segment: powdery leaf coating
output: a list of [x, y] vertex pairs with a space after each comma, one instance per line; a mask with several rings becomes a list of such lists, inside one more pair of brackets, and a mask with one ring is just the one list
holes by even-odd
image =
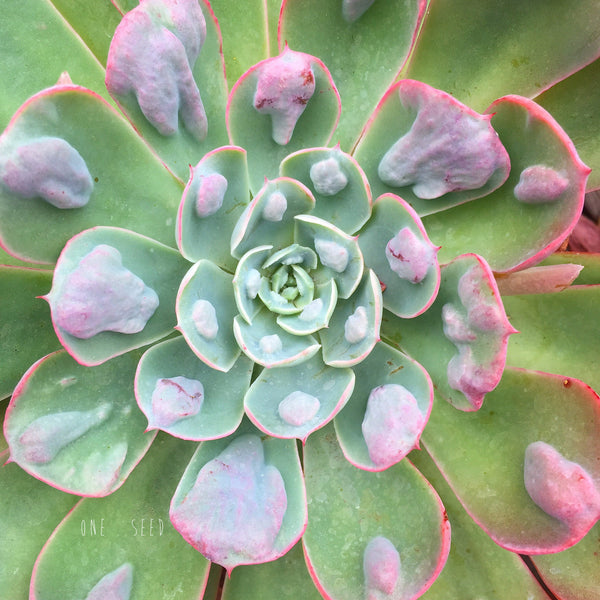
[[111, 412], [111, 407], [107, 404], [103, 404], [94, 409], [87, 411], [73, 411], [48, 414], [37, 418], [26, 428], [19, 438], [19, 452], [26, 461], [34, 463], [47, 463], [53, 460], [60, 451], [72, 442], [84, 435], [89, 430], [105, 421]]
[[327, 196], [333, 196], [345, 188], [348, 183], [348, 178], [342, 169], [338, 160], [334, 157], [330, 157], [316, 163], [311, 166], [309, 173], [310, 178], [315, 188], [318, 193]]
[[387, 538], [383, 536], [377, 536], [369, 541], [364, 552], [363, 561], [363, 567], [367, 600], [379, 600], [382, 594], [389, 596], [393, 594], [401, 581], [400, 577], [401, 573], [401, 563], [399, 554], [393, 543]]
[[262, 215], [265, 220], [273, 222], [277, 222], [281, 221], [287, 209], [287, 200], [284, 194], [278, 191], [272, 193], [268, 198], [263, 209]]
[[198, 189], [195, 207], [197, 215], [202, 218], [215, 214], [222, 206], [228, 185], [227, 179], [222, 175], [218, 173], [201, 176], [201, 180]]
[[288, 143], [291, 138], [297, 122], [315, 91], [315, 79], [309, 56], [305, 54], [293, 51], [286, 47], [279, 56], [265, 61], [259, 69], [257, 87], [253, 102], [254, 107], [259, 113], [271, 115], [272, 123], [272, 137], [277, 144], [284, 145]]
[[344, 327], [344, 337], [348, 343], [353, 344], [360, 342], [367, 336], [369, 323], [366, 308], [363, 306], [358, 306], [354, 312], [346, 320]]
[[192, 311], [192, 320], [196, 329], [201, 336], [208, 340], [212, 340], [216, 338], [219, 328], [215, 307], [208, 301], [204, 299], [199, 299], [194, 303]]
[[153, 418], [150, 426], [159, 428], [167, 427], [180, 420], [198, 414], [201, 410], [204, 399], [204, 389], [201, 382], [181, 376], [170, 378], [162, 378], [157, 380], [152, 396], [152, 412]]
[[294, 391], [286, 396], [278, 405], [278, 413], [282, 420], [291, 425], [297, 427], [301, 427], [313, 419], [318, 412], [320, 407], [320, 401], [314, 396], [301, 391]]
[[171, 135], [177, 132], [180, 116], [188, 132], [201, 142], [207, 135], [207, 122], [205, 110], [192, 71], [206, 36], [206, 22], [197, 0], [141, 0], [139, 5], [125, 15], [117, 28], [111, 44], [107, 61], [106, 85], [110, 94], [118, 99], [135, 96], [141, 110], [150, 123], [163, 135]]
[[400, 278], [416, 284], [423, 280], [431, 267], [435, 266], [438, 248], [428, 240], [418, 236], [408, 227], [403, 227], [386, 245], [385, 253], [390, 267]]
[[522, 171], [518, 183], [514, 189], [514, 194], [517, 199], [522, 202], [532, 204], [546, 203], [556, 201], [563, 193], [569, 185], [569, 180], [554, 169], [550, 167], [542, 165], [537, 165], [526, 168]]
[[120, 252], [112, 246], [102, 244], [97, 246], [81, 259], [77, 267], [67, 277], [57, 297], [50, 295], [53, 317], [57, 326], [69, 334], [81, 339], [87, 339], [103, 331], [112, 331], [127, 334], [140, 333], [159, 305], [159, 299], [155, 291], [145, 285], [142, 280], [122, 265], [122, 258]]
[[79, 152], [63, 139], [54, 137], [41, 137], [19, 146], [0, 164], [0, 182], [12, 193], [23, 198], [41, 198], [50, 204], [61, 209], [79, 208], [87, 204], [93, 190], [93, 181], [86, 164]]
[[413, 395], [403, 386], [396, 384], [387, 384], [373, 389], [369, 395], [367, 406], [362, 424], [362, 430], [371, 460], [377, 467], [386, 468], [398, 462], [412, 450], [417, 447], [419, 439], [425, 424], [425, 420]]
[[499, 169], [508, 173], [509, 158], [490, 122], [491, 116], [478, 114], [454, 99], [450, 95], [423, 84], [401, 86], [400, 91], [401, 103], [417, 110], [417, 115], [409, 131], [398, 140], [386, 153], [379, 164], [378, 173], [382, 181], [392, 187], [412, 186], [413, 194], [422, 199], [436, 199], [452, 191], [473, 190], [483, 187]]
[[502, 305], [495, 294], [490, 293], [489, 284], [478, 267], [474, 266], [460, 277], [458, 284], [458, 293], [461, 303], [460, 307], [448, 302], [442, 309], [443, 330], [446, 337], [456, 346], [458, 353], [450, 359], [447, 369], [448, 382], [451, 388], [463, 393], [474, 409], [480, 408], [486, 393], [491, 391], [498, 385], [504, 369], [508, 336], [516, 332], [508, 322]]
[[524, 466], [524, 482], [528, 493], [533, 501], [548, 514], [560, 520], [573, 531], [587, 530], [600, 516], [600, 492], [590, 474], [580, 464], [568, 460], [552, 446], [542, 441], [532, 443], [526, 448]]
[[129, 600], [131, 593], [133, 578], [133, 566], [129, 563], [125, 563], [118, 568], [104, 576], [87, 595], [85, 600]]
[[282, 475], [276, 467], [265, 463], [264, 452], [260, 438], [253, 434], [246, 434], [236, 438], [215, 458], [202, 467], [193, 486], [180, 504], [171, 508], [171, 520], [183, 537], [207, 558], [223, 566], [229, 571], [237, 565], [263, 562], [272, 559], [275, 541], [280, 530], [287, 507], [287, 497]]
[[322, 264], [338, 273], [342, 273], [348, 265], [349, 259], [349, 251], [340, 244], [336, 242], [319, 238], [315, 238], [314, 241], [315, 248]]

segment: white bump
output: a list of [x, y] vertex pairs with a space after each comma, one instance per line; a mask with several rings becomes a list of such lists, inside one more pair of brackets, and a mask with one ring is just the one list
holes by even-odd
[[318, 412], [320, 407], [320, 402], [316, 397], [301, 391], [294, 391], [285, 397], [278, 406], [278, 412], [280, 417], [288, 424], [296, 427], [300, 427], [311, 421]]
[[215, 214], [221, 208], [228, 185], [227, 179], [222, 175], [218, 173], [201, 176], [200, 183], [198, 189], [196, 201], [196, 212], [199, 217], [203, 218]]
[[347, 249], [337, 242], [316, 238], [315, 238], [314, 242], [316, 250], [323, 265], [330, 268], [339, 273], [343, 272], [347, 267], [349, 260], [349, 253]]
[[346, 187], [349, 180], [341, 168], [338, 159], [331, 157], [315, 163], [311, 166], [309, 174], [316, 191], [320, 194], [327, 196], [332, 196], [336, 194]]
[[274, 354], [282, 350], [282, 343], [280, 338], [276, 333], [271, 335], [263, 336], [259, 342], [259, 346], [262, 352], [269, 355]]
[[344, 326], [345, 338], [348, 343], [355, 344], [363, 340], [367, 335], [369, 323], [366, 308], [363, 306], [358, 306], [354, 312], [347, 318]]
[[246, 293], [247, 297], [251, 299], [255, 299], [257, 295], [261, 285], [261, 276], [258, 270], [254, 269], [250, 269], [246, 275], [245, 286]]
[[263, 209], [262, 215], [265, 220], [273, 222], [277, 222], [281, 221], [287, 209], [287, 200], [284, 194], [278, 191], [272, 193], [268, 198]]
[[198, 333], [206, 339], [211, 340], [215, 339], [218, 333], [219, 327], [215, 308], [210, 302], [204, 299], [200, 299], [194, 303], [192, 311], [192, 320]]
[[298, 316], [300, 320], [307, 322], [313, 321], [322, 312], [323, 308], [323, 303], [322, 299], [318, 298], [313, 300], [308, 304], [304, 308]]

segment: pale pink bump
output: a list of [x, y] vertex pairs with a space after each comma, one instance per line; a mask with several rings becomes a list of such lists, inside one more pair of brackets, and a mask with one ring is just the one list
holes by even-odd
[[287, 48], [277, 57], [264, 61], [259, 68], [257, 86], [253, 102], [254, 107], [259, 113], [271, 115], [272, 123], [272, 137], [277, 144], [286, 145], [290, 140], [297, 122], [304, 111], [315, 90], [315, 79], [309, 56], [305, 54], [293, 51]]
[[418, 112], [409, 131], [400, 138], [386, 153], [379, 164], [378, 173], [382, 181], [392, 187], [411, 186], [414, 194], [421, 199], [435, 199], [454, 191], [473, 190], [481, 188], [498, 172], [508, 175], [509, 160], [507, 153], [490, 123], [490, 117], [477, 114], [455, 100], [449, 95], [424, 84], [412, 82], [403, 84], [399, 89], [401, 104]]
[[419, 408], [415, 397], [403, 386], [396, 384], [386, 384], [373, 389], [369, 395], [364, 418], [362, 424], [362, 431], [367, 447], [370, 459], [377, 467], [386, 468], [398, 462], [412, 450], [418, 446], [419, 439], [425, 424], [425, 419]]
[[363, 557], [363, 568], [367, 600], [379, 600], [382, 594], [391, 597], [401, 584], [401, 563], [400, 556], [394, 544], [387, 538], [383, 536], [378, 536], [371, 539], [365, 549]]
[[569, 185], [569, 181], [564, 175], [552, 168], [544, 165], [535, 165], [527, 168], [522, 171], [518, 183], [514, 189], [514, 195], [519, 201], [530, 204], [534, 204], [554, 202], [560, 198]]
[[415, 284], [424, 280], [430, 268], [436, 266], [438, 248], [422, 237], [417, 236], [410, 227], [404, 227], [387, 243], [385, 253], [389, 266], [400, 278]]
[[152, 421], [149, 425], [160, 428], [168, 427], [179, 420], [193, 416], [200, 412], [204, 399], [204, 388], [200, 381], [180, 376], [169, 378], [162, 378], [157, 380], [152, 396]]
[[0, 164], [0, 181], [10, 192], [24, 199], [39, 198], [60, 209], [70, 209], [79, 208], [87, 204], [93, 190], [93, 181], [86, 164], [79, 152], [63, 139], [54, 137], [41, 137], [16, 147], [6, 158], [2, 158]]
[[222, 206], [228, 185], [227, 179], [222, 175], [217, 173], [206, 175], [201, 175], [197, 193], [195, 206], [197, 215], [202, 218], [210, 216], [216, 213]]
[[104, 576], [92, 589], [84, 600], [129, 600], [133, 581], [133, 566], [129, 563], [125, 563], [118, 568]]
[[80, 260], [76, 268], [68, 274], [58, 293], [49, 295], [54, 320], [56, 325], [68, 334], [81, 339], [87, 339], [103, 331], [112, 331], [127, 334], [137, 333], [143, 330], [159, 304], [158, 295], [131, 271], [123, 266], [120, 252], [116, 248], [102, 244], [95, 247]]
[[530, 497], [543, 511], [561, 521], [573, 531], [586, 530], [600, 517], [600, 492], [596, 483], [587, 470], [577, 463], [567, 459], [551, 445], [540, 440], [528, 445], [525, 452], [524, 471], [524, 483]]
[[171, 520], [182, 536], [207, 558], [225, 567], [229, 571], [238, 564], [250, 564], [272, 560], [276, 554], [275, 545], [287, 508], [287, 496], [281, 472], [274, 466], [266, 463], [262, 443], [259, 436], [247, 433], [236, 438], [217, 456], [203, 466], [190, 490], [178, 504], [171, 507]]
[[282, 420], [295, 427], [300, 427], [311, 421], [319, 411], [320, 405], [319, 399], [310, 394], [297, 390], [287, 395], [278, 405], [278, 413]]

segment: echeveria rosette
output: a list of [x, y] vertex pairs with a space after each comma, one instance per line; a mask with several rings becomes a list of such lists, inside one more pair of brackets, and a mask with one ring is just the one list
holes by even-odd
[[[77, 78], [107, 96], [93, 78], [100, 72], [134, 128], [95, 94], [64, 79], [25, 104], [0, 140], [2, 243], [25, 259], [51, 263], [60, 255], [49, 300], [57, 335], [67, 349], [36, 361], [17, 387], [7, 413], [5, 432], [12, 458], [39, 479], [81, 495], [104, 496], [118, 489], [152, 443], [152, 447], [129, 481], [109, 499], [86, 499], [58, 528], [36, 562], [33, 592], [83, 596], [149, 597], [161, 583], [157, 561], [151, 578], [132, 543], [112, 539], [93, 572], [78, 563], [90, 550], [70, 542], [80, 522], [104, 507], [122, 517], [138, 499], [149, 507], [164, 506], [197, 441], [201, 443], [171, 501], [172, 541], [160, 564], [179, 565], [183, 545], [195, 558], [197, 581], [184, 588], [196, 598], [208, 564], [184, 539], [230, 572], [223, 593], [234, 599], [257, 587], [242, 565], [273, 561], [250, 571], [270, 574], [267, 594], [275, 595], [292, 570], [306, 588], [308, 578], [298, 545], [277, 562], [302, 536], [308, 571], [324, 598], [417, 598], [434, 582], [449, 553], [449, 527], [438, 495], [405, 457], [414, 447], [427, 449], [475, 521], [499, 543], [516, 552], [556, 552], [578, 541], [598, 517], [597, 466], [598, 396], [575, 379], [503, 368], [514, 314], [504, 312], [492, 270], [513, 271], [536, 263], [559, 245], [579, 214], [587, 173], [565, 133], [544, 110], [526, 98], [508, 95], [480, 115], [443, 91], [417, 81], [427, 48], [427, 33], [440, 33], [439, 2], [426, 12], [424, 3], [322, 0], [316, 21], [312, 1], [284, 0], [277, 32], [267, 3], [249, 3], [244, 9], [265, 11], [251, 35], [238, 29], [250, 22], [220, 0], [212, 4], [227, 33], [237, 31], [237, 48], [223, 40], [228, 73], [248, 69], [226, 99], [219, 27], [211, 6], [204, 1], [144, 0], [122, 20], [110, 50], [104, 30], [85, 31], [86, 15], [72, 22], [101, 62], [71, 65]], [[265, 56], [252, 45], [263, 29], [278, 38], [280, 55]], [[70, 50], [74, 36], [37, 6], [35, 13]], [[57, 559], [69, 555], [73, 586], [55, 582]], [[177, 214], [175, 251], [171, 227], [189, 164], [204, 156], [192, 170]], [[523, 426], [547, 395], [553, 399], [529, 430]], [[28, 315], [21, 293], [9, 305], [9, 315]], [[168, 472], [170, 489], [154, 502], [153, 490]], [[334, 79], [347, 100], [338, 131], [339, 98]], [[565, 77], [563, 59], [558, 74], [546, 73], [544, 83]], [[460, 578], [461, 597], [478, 574]], [[66, 4], [60, 8], [66, 21], [76, 14]], [[384, 91], [400, 73], [412, 75]], [[38, 312], [28, 327], [35, 341]], [[291, 340], [295, 350], [275, 356]], [[565, 435], [577, 430], [576, 449]], [[521, 506], [530, 526], [520, 527]], [[478, 98], [490, 87], [477, 82]], [[35, 285], [50, 282], [40, 271]], [[515, 406], [525, 389], [528, 403]], [[562, 364], [543, 368], [562, 373]]]

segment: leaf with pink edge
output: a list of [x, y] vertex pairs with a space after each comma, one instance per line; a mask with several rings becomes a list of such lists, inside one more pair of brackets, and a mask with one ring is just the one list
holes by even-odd
[[465, 598], [486, 598], [497, 600], [505, 598], [526, 598], [530, 600], [548, 600], [548, 597], [527, 567], [521, 557], [500, 547], [473, 522], [460, 503], [426, 451], [422, 450], [410, 453], [409, 458], [434, 487], [444, 504], [452, 530], [452, 542], [448, 559], [441, 574], [421, 598], [425, 600], [443, 600]]
[[335, 133], [335, 141], [340, 142], [343, 148], [350, 150], [356, 142], [362, 128], [386, 89], [393, 82], [410, 52], [425, 14], [427, 2], [419, 0], [386, 0], [361, 4], [373, 4], [362, 14], [346, 12], [343, 6], [352, 2], [337, 0], [284, 0], [279, 33], [280, 48], [285, 40], [293, 47], [320, 57], [331, 71], [334, 81], [338, 83], [344, 106], [339, 125]]
[[358, 240], [366, 265], [374, 270], [378, 277], [383, 291], [383, 306], [401, 318], [411, 318], [424, 312], [435, 299], [440, 285], [440, 268], [437, 259], [438, 248], [431, 243], [419, 217], [409, 204], [396, 195], [386, 194], [377, 199], [373, 207], [373, 216], [360, 233]]
[[[2, 531], [2, 543], [0, 547], [0, 597], [10, 600], [19, 600], [28, 597], [31, 572], [40, 549], [56, 525], [74, 505], [78, 498], [57, 490], [30, 476], [15, 464], [5, 464], [0, 470], [0, 485], [3, 509], [0, 515], [0, 531]], [[1, 452], [0, 462], [4, 464], [8, 457], [8, 452]]]
[[248, 389], [252, 372], [252, 364], [245, 356], [241, 356], [226, 374], [205, 365], [190, 349], [182, 336], [159, 343], [147, 350], [140, 360], [135, 379], [136, 398], [139, 406], [148, 419], [150, 429], [157, 428], [179, 438], [198, 441], [223, 437], [234, 432], [242, 420], [244, 395]]
[[402, 80], [388, 90], [369, 122], [354, 154], [366, 173], [375, 197], [385, 193], [398, 193], [421, 215], [431, 214], [487, 195], [504, 183], [510, 170], [510, 159], [490, 122], [492, 116], [479, 114], [446, 93], [415, 80]]
[[[583, 0], [575, 5], [565, 4], [560, 0], [532, 0], [526, 3], [516, 0], [505, 0], [501, 3], [491, 0], [482, 0], [474, 4], [468, 0], [455, 0], [451, 2], [431, 2], [425, 22], [409, 64], [402, 75], [423, 81], [445, 90], [478, 110], [482, 110], [497, 97], [514, 92], [530, 98], [598, 57], [598, 36], [600, 32], [597, 14], [598, 5], [595, 0]], [[557, 40], [573, 40], [568, 44], [557, 44]]]
[[467, 254], [442, 267], [440, 289], [436, 300], [427, 312], [413, 319], [400, 319], [389, 313], [384, 314], [382, 336], [386, 341], [391, 341], [423, 364], [430, 374], [438, 393], [445, 398], [455, 407], [464, 411], [479, 410], [486, 394], [493, 390], [500, 380], [506, 360], [508, 336], [516, 332], [507, 319], [492, 272], [483, 259], [477, 255]]
[[251, 189], [254, 194], [262, 187], [265, 177], [272, 178], [276, 176], [278, 167], [283, 158], [292, 152], [305, 148], [316, 147], [327, 144], [337, 124], [340, 111], [340, 99], [329, 71], [319, 59], [309, 55], [286, 48], [280, 55], [260, 62], [245, 73], [234, 86], [229, 96], [226, 116], [229, 135], [232, 142], [248, 150]]
[[[186, 600], [195, 600], [202, 596], [210, 565], [202, 556], [182, 540], [169, 521], [168, 513], [170, 497], [180, 475], [197, 445], [159, 434], [147, 454], [123, 487], [107, 498], [84, 498], [58, 526], [40, 553], [35, 566], [31, 586], [31, 600], [55, 600], [69, 598], [140, 600], [156, 597], [157, 592]], [[109, 593], [100, 594], [101, 587], [107, 587], [114, 596]], [[127, 590], [128, 579], [131, 584], [129, 595], [123, 595]]]
[[155, 241], [128, 230], [108, 227], [97, 227], [85, 231], [72, 238], [62, 251], [54, 273], [52, 289], [45, 297], [50, 305], [55, 330], [63, 346], [80, 363], [89, 366], [98, 365], [113, 357], [162, 338], [171, 332], [176, 322], [174, 307], [177, 288], [189, 265], [176, 251]]
[[306, 497], [303, 479], [295, 441], [260, 436], [258, 431], [244, 421], [237, 434], [224, 440], [203, 442], [188, 466], [171, 502], [171, 521], [184, 538], [210, 560], [224, 566], [229, 572], [238, 565], [268, 562], [281, 557], [298, 541], [306, 526]]
[[[504, 272], [532, 266], [556, 250], [574, 227], [581, 213], [589, 169], [580, 161], [573, 144], [553, 118], [543, 109], [533, 102], [519, 96], [508, 96], [493, 103], [488, 109], [488, 113], [493, 113], [492, 124], [497, 131], [511, 158], [511, 175], [503, 186], [487, 197], [440, 214], [424, 217], [423, 222], [432, 240], [442, 246], [439, 260], [447, 260], [465, 251], [480, 253], [494, 270]], [[506, 243], [505, 231], [510, 231], [510, 244]], [[502, 228], [495, 227], [501, 222]]]
[[341, 151], [339, 145], [334, 148], [316, 148], [295, 152], [284, 159], [280, 166], [281, 175], [291, 177], [304, 183], [311, 191], [315, 199], [315, 206], [311, 214], [327, 221], [348, 233], [355, 233], [369, 218], [371, 211], [371, 194], [369, 184], [360, 166], [353, 157]]
[[344, 455], [354, 466], [371, 471], [381, 471], [397, 463], [413, 449], [419, 447], [419, 440], [430, 413], [433, 400], [433, 388], [428, 374], [418, 363], [385, 343], [379, 343], [364, 361], [354, 367], [356, 383], [353, 393], [344, 410], [335, 419], [334, 423], [337, 436]]
[[233, 334], [232, 327], [233, 320], [238, 311], [233, 297], [232, 276], [208, 260], [200, 260], [190, 269], [181, 282], [177, 296], [176, 311], [178, 322], [177, 327], [182, 333], [193, 352], [210, 367], [227, 372], [238, 358], [240, 351]]
[[287, 554], [273, 562], [249, 567], [242, 566], [235, 569], [229, 578], [224, 581], [222, 600], [296, 600], [300, 598], [304, 600], [323, 600], [321, 596], [315, 587], [307, 571], [301, 543], [297, 543]]
[[319, 353], [303, 363], [283, 369], [264, 369], [252, 384], [244, 399], [245, 413], [259, 429], [272, 436], [282, 438], [298, 438], [304, 442], [312, 432], [328, 423], [345, 405], [353, 389], [355, 377], [353, 371], [348, 368], [333, 368], [326, 366]]
[[321, 347], [316, 338], [311, 335], [297, 336], [286, 331], [279, 326], [273, 314], [266, 309], [262, 309], [253, 319], [251, 325], [239, 316], [234, 317], [233, 329], [236, 340], [244, 353], [255, 362], [268, 368], [283, 366], [289, 367], [303, 362], [315, 354]]
[[227, 137], [223, 116], [227, 92], [221, 48], [221, 37], [217, 22], [208, 3], [203, 0], [188, 0], [173, 3], [158, 1], [141, 3], [125, 15], [116, 29], [107, 58], [106, 87], [113, 98], [132, 122], [135, 128], [159, 154], [170, 169], [182, 179], [187, 178], [188, 164], [197, 162], [208, 150], [226, 143]]
[[26, 369], [36, 360], [46, 354], [59, 349], [60, 345], [50, 325], [48, 306], [42, 300], [37, 298], [46, 292], [51, 283], [51, 272], [43, 270], [8, 266], [1, 265], [0, 270], [0, 312], [3, 316], [4, 323], [2, 327], [2, 346], [5, 351], [0, 366], [0, 399], [8, 397]]
[[235, 261], [230, 254], [230, 239], [236, 223], [250, 200], [246, 154], [243, 149], [232, 146], [225, 146], [209, 153], [191, 170], [190, 178], [184, 192], [178, 212], [176, 234], [177, 244], [183, 256], [193, 262], [205, 258], [230, 271], [235, 268]]
[[361, 283], [349, 299], [339, 301], [327, 327], [319, 331], [319, 336], [323, 349], [323, 357], [326, 364], [335, 367], [349, 367], [359, 363], [368, 355], [379, 340], [382, 312], [381, 286], [373, 270], [368, 270], [363, 276]]
[[[4, 247], [24, 260], [45, 263], [54, 263], [66, 241], [81, 230], [98, 225], [114, 225], [133, 228], [166, 244], [173, 245], [172, 233], [165, 225], [173, 222], [173, 213], [181, 194], [181, 187], [116, 111], [95, 93], [75, 85], [58, 85], [37, 93], [22, 105], [0, 138], [0, 236]], [[90, 138], [100, 143], [90, 144]]]
[[568, 549], [558, 553], [543, 555], [539, 555], [532, 557], [533, 562], [544, 582], [555, 595], [563, 600], [596, 600], [600, 586], [600, 573], [597, 568], [600, 549], [600, 523], [597, 523], [580, 542]]
[[111, 493], [121, 485], [145, 453], [156, 434], [144, 434], [145, 422], [135, 403], [133, 392], [133, 381], [139, 352], [129, 353], [95, 369], [89, 369], [76, 363], [65, 351], [58, 351], [40, 360], [27, 371], [12, 396], [5, 423], [5, 435], [11, 451], [11, 460], [36, 477], [59, 489], [85, 496], [103, 496]]
[[294, 217], [310, 212], [314, 206], [315, 201], [309, 189], [301, 183], [287, 177], [282, 177], [266, 181], [240, 218], [231, 236], [231, 254], [237, 258], [241, 258], [244, 253], [260, 245], [271, 245], [276, 250], [286, 247], [292, 243], [294, 235]]
[[[529, 554], [551, 553], [566, 549], [579, 541], [600, 517], [600, 491], [596, 488], [600, 470], [600, 399], [590, 388], [579, 380], [538, 372], [507, 368], [498, 387], [487, 396], [485, 406], [477, 412], [465, 413], [454, 410], [443, 401], [436, 400], [422, 440], [468, 513], [498, 544], [514, 552]], [[459, 434], [463, 443], [453, 449], [444, 441]]]
[[323, 597], [332, 600], [362, 600], [367, 597], [406, 600], [417, 598], [431, 585], [443, 567], [450, 547], [450, 529], [441, 501], [432, 487], [407, 459], [384, 472], [372, 473], [357, 469], [346, 461], [337, 443], [332, 427], [328, 426], [312, 435], [307, 442], [304, 458], [309, 514], [309, 524], [303, 539], [309, 571]]

